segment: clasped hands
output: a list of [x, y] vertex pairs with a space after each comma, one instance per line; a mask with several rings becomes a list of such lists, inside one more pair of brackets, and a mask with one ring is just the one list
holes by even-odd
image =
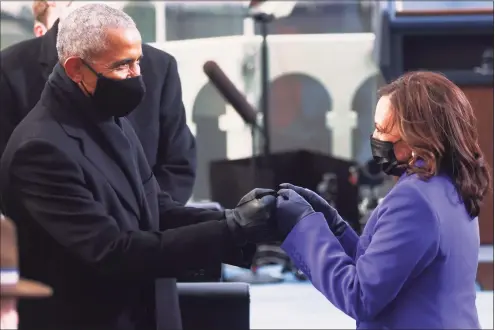
[[334, 208], [329, 205], [326, 201], [313, 191], [287, 183], [279, 185], [281, 189], [277, 191], [269, 189], [256, 188], [243, 197], [234, 209], [226, 210], [227, 224], [237, 243], [242, 246], [247, 243], [265, 243], [284, 240], [293, 228], [304, 218], [316, 212], [322, 212], [330, 228], [335, 235], [340, 235], [346, 227], [346, 223], [342, 219]]

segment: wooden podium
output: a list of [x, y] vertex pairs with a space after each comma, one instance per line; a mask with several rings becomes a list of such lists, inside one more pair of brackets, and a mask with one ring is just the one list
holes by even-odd
[[[458, 85], [463, 90], [473, 106], [477, 118], [480, 143], [485, 157], [491, 168], [491, 174], [493, 179], [493, 143], [494, 135], [493, 118], [494, 107], [493, 72], [483, 66], [483, 62], [493, 65], [493, 48], [494, 44], [493, 23], [493, 3], [487, 3], [487, 7], [475, 8], [480, 2], [462, 2], [456, 3], [457, 8], [445, 8], [445, 2], [437, 1], [390, 1], [379, 13], [376, 35], [375, 58], [386, 80], [390, 81], [408, 71], [425, 70], [441, 72]], [[493, 196], [491, 192], [486, 198], [479, 217], [481, 244], [493, 246], [494, 219], [493, 206]], [[477, 279], [483, 289], [493, 290], [494, 278], [493, 259], [480, 261]], [[490, 51], [492, 59], [486, 58]]]

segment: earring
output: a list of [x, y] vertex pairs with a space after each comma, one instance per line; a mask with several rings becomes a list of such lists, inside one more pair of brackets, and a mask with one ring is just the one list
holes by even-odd
[[415, 152], [413, 150], [412, 152], [412, 157], [415, 158], [416, 156]]

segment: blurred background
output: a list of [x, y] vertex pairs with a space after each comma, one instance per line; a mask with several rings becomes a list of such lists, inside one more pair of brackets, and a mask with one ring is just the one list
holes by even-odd
[[[373, 129], [373, 117], [377, 89], [386, 82], [409, 70], [423, 69], [443, 72], [463, 89], [473, 104], [478, 117], [481, 145], [493, 169], [493, 1], [316, 1], [304, 0], [296, 3], [290, 14], [268, 23], [268, 121], [270, 150], [282, 163], [315, 154], [314, 163], [327, 164], [315, 166], [315, 176], [308, 185], [328, 195], [329, 199], [345, 190], [348, 201], [335, 201], [338, 207], [347, 208], [348, 219], [357, 229], [364, 224], [368, 215], [394, 183], [381, 176], [370, 163], [369, 136]], [[170, 53], [176, 57], [182, 82], [183, 98], [189, 126], [197, 139], [198, 159], [197, 177], [192, 202], [215, 201], [229, 208], [229, 199], [217, 192], [226, 184], [232, 184], [218, 177], [220, 173], [231, 173], [232, 180], [250, 180], [246, 173], [253, 156], [262, 156], [263, 140], [260, 136], [253, 136], [250, 128], [216, 90], [203, 72], [204, 63], [211, 60], [216, 62], [256, 110], [262, 108], [262, 66], [260, 25], [247, 15], [250, 1], [141, 1], [107, 2], [122, 9], [135, 20], [145, 42]], [[285, 291], [286, 297], [275, 294], [271, 286], [252, 288], [252, 328], [336, 328], [353, 327], [354, 323], [327, 303], [315, 290], [304, 291], [303, 283], [296, 279], [286, 280], [296, 286]], [[484, 328], [493, 328], [493, 205], [491, 196], [480, 217], [482, 245], [478, 280], [480, 317]], [[1, 1], [1, 49], [14, 43], [33, 37], [33, 18], [30, 1]], [[272, 309], [288, 308], [298, 310], [276, 320], [262, 311], [267, 308]], [[237, 187], [242, 193], [251, 182]], [[330, 320], [327, 313], [337, 313]], [[292, 305], [284, 305], [284, 301], [293, 301]]]

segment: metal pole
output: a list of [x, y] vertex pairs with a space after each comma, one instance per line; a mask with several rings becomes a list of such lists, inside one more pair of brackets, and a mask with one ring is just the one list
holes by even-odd
[[156, 32], [156, 38], [155, 42], [158, 43], [162, 43], [166, 41], [166, 5], [165, 1], [154, 1], [155, 11], [155, 16], [156, 22], [155, 26]]
[[269, 18], [264, 15], [259, 19], [262, 38], [261, 49], [261, 111], [263, 115], [263, 125], [264, 139], [263, 152], [265, 157], [268, 157], [270, 154], [270, 137], [269, 122], [270, 124], [269, 115], [269, 101], [270, 97], [269, 92], [269, 66], [268, 47], [267, 42], [268, 30], [268, 26]]

